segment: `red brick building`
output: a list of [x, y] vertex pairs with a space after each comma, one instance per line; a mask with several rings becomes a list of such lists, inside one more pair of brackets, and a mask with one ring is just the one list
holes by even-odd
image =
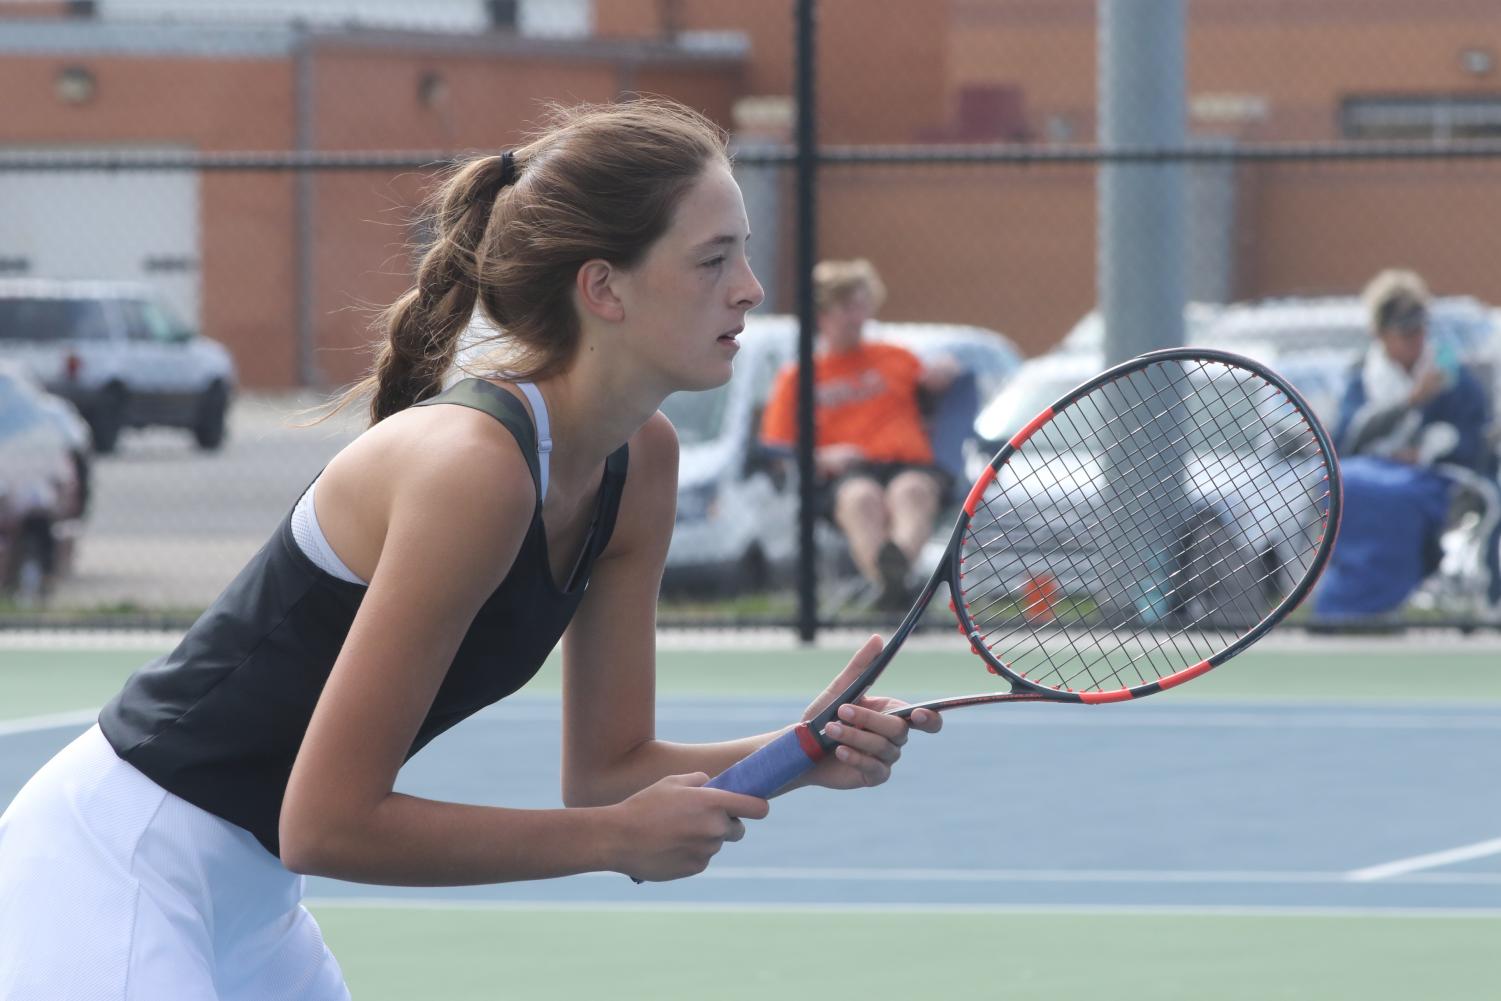
[[[792, 2], [782, 0], [596, 0], [591, 37], [541, 42], [498, 31], [467, 34], [277, 27], [187, 30], [56, 21], [58, 4], [31, 7], [53, 18], [0, 24], [0, 149], [115, 146], [241, 151], [304, 148], [319, 151], [498, 148], [516, 142], [540, 99], [605, 101], [626, 90], [678, 96], [732, 127], [743, 98], [790, 95], [793, 69]], [[1489, 0], [1188, 0], [1187, 90], [1190, 136], [1224, 142], [1501, 137], [1501, 14]], [[965, 142], [1090, 144], [1095, 135], [1096, 0], [820, 0], [818, 79], [821, 140], [830, 144]], [[826, 170], [821, 187], [819, 247], [827, 255], [863, 255], [875, 260], [890, 285], [889, 317], [978, 323], [1002, 330], [1033, 352], [1056, 340], [1095, 300], [1095, 170], [1090, 165], [1021, 167], [839, 167]], [[1352, 291], [1379, 267], [1402, 263], [1424, 272], [1437, 290], [1501, 301], [1500, 163], [1479, 160], [1248, 164], [1207, 171], [1214, 207], [1196, 210], [1190, 252], [1213, 263], [1216, 293], [1228, 298]], [[298, 325], [310, 326], [320, 379], [343, 382], [364, 366], [366, 307], [389, 301], [408, 282], [412, 213], [426, 178], [417, 172], [319, 174], [310, 187], [312, 241], [298, 242], [297, 185], [289, 173], [205, 172], [197, 179], [198, 261], [203, 326], [233, 347], [250, 385], [284, 385], [298, 379]], [[790, 229], [781, 228], [781, 247], [758, 246], [758, 264], [788, 289]], [[62, 76], [73, 67], [86, 70], [94, 88], [84, 100], [67, 99]], [[311, 246], [309, 304], [298, 306], [301, 246]]]
[[[1231, 142], [1501, 137], [1501, 9], [1486, 0], [1187, 0], [1187, 94], [1190, 136]], [[1096, 0], [915, 0], [899, 3], [823, 0], [820, 5], [819, 104], [821, 139], [829, 143], [957, 141], [1092, 143], [1096, 128]], [[1055, 341], [1095, 300], [1095, 171], [1091, 168], [830, 169], [821, 188], [820, 248], [825, 255], [870, 255], [891, 285], [890, 316], [980, 323], [1003, 330], [1031, 351]], [[1190, 254], [1215, 251], [1227, 261], [1217, 289], [1227, 298], [1352, 292], [1380, 267], [1403, 263], [1427, 273], [1437, 290], [1501, 301], [1501, 240], [1495, 220], [1501, 203], [1501, 165], [1495, 160], [1245, 165], [1223, 169], [1217, 183], [1230, 186], [1220, 234], [1204, 227], [1223, 247], [1190, 246]], [[752, 39], [749, 78], [760, 92], [788, 92], [789, 14], [774, 18], [734, 0], [623, 0], [600, 7], [597, 29], [641, 36], [661, 31], [668, 10], [682, 29], [742, 27]]]
[[[721, 122], [730, 122], [732, 102], [742, 91], [743, 59], [640, 40], [534, 40], [498, 32], [469, 37], [353, 29], [303, 31], [281, 26], [259, 28], [0, 20], [0, 150], [237, 152], [299, 149], [299, 122], [307, 151], [493, 150], [516, 144], [542, 111], [540, 99], [604, 102], [634, 90], [683, 95]], [[310, 325], [318, 381], [345, 382], [364, 370], [372, 310], [400, 294], [410, 281], [410, 246], [427, 172], [338, 171], [314, 173], [308, 194], [310, 239], [299, 240], [297, 182], [290, 171], [214, 170], [185, 179], [196, 211], [195, 247], [181, 252], [197, 289], [183, 308], [235, 353], [244, 384], [266, 388], [299, 382], [298, 324]], [[67, 212], [74, 188], [120, 180], [70, 171], [46, 179], [60, 201], [41, 218], [65, 218], [65, 240], [77, 245], [124, 237]], [[4, 226], [3, 187], [18, 175], [0, 173], [0, 258], [20, 263], [11, 273], [58, 271], [26, 267], [31, 255]], [[86, 74], [88, 95], [76, 100], [68, 90], [70, 75]], [[299, 305], [299, 270], [305, 267], [311, 279], [307, 307]], [[127, 217], [133, 226], [154, 226], [150, 205]]]

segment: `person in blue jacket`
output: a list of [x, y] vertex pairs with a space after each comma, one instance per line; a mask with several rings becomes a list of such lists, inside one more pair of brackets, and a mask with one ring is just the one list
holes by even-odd
[[1349, 374], [1336, 426], [1335, 441], [1341, 456], [1371, 455], [1426, 467], [1438, 463], [1456, 464], [1489, 476], [1492, 457], [1487, 454], [1487, 434], [1491, 420], [1489, 402], [1479, 381], [1460, 362], [1449, 346], [1432, 344], [1428, 336], [1429, 293], [1423, 280], [1412, 271], [1386, 270], [1369, 282], [1364, 294], [1374, 343]]
[[[1421, 277], [1409, 270], [1388, 269], [1373, 278], [1363, 293], [1374, 343], [1348, 375], [1334, 434], [1335, 444], [1343, 460], [1366, 455], [1421, 470], [1441, 464], [1460, 466], [1493, 481], [1496, 476], [1496, 457], [1491, 441], [1492, 407], [1482, 383], [1461, 362], [1451, 346], [1429, 338], [1429, 290]], [[1489, 603], [1501, 601], [1501, 533], [1498, 529], [1486, 542]], [[1429, 531], [1426, 572], [1437, 568], [1437, 528]]]

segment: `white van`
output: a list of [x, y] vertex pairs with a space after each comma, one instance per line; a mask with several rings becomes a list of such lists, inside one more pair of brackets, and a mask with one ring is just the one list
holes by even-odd
[[[790, 578], [797, 551], [798, 487], [789, 462], [766, 452], [759, 443], [760, 419], [778, 370], [795, 359], [798, 323], [794, 316], [751, 314], [741, 335], [734, 376], [725, 386], [705, 392], [673, 394], [661, 408], [676, 427], [681, 447], [676, 522], [664, 576], [664, 589], [679, 592], [691, 589], [730, 593], [758, 589]], [[1022, 357], [1010, 341], [993, 330], [961, 325], [873, 322], [867, 329], [867, 339], [898, 343], [925, 360], [948, 354], [975, 378], [971, 384], [978, 400], [989, 400], [1019, 365]], [[947, 456], [962, 479], [962, 442], [934, 442], [941, 463]]]

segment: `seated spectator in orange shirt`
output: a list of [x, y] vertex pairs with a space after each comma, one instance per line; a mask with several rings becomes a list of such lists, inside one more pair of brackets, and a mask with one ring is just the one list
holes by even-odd
[[[948, 485], [948, 475], [935, 466], [919, 403], [918, 391], [941, 392], [958, 375], [958, 365], [949, 358], [925, 368], [916, 356], [897, 345], [865, 342], [864, 329], [884, 298], [884, 287], [869, 261], [823, 261], [813, 270], [819, 337], [814, 363], [815, 425], [815, 462], [818, 478], [832, 492], [832, 519], [847, 539], [858, 571], [879, 588], [877, 604], [887, 610], [904, 609], [912, 597], [906, 584], [911, 565], [929, 536]], [[796, 363], [780, 371], [762, 420], [761, 439], [771, 447], [791, 447], [797, 439]]]

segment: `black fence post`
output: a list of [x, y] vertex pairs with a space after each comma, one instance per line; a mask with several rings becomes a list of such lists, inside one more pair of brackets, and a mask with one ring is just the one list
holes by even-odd
[[815, 506], [813, 347], [816, 322], [813, 297], [812, 274], [817, 255], [816, 204], [817, 158], [815, 108], [816, 0], [798, 0], [796, 7], [796, 292], [800, 331], [798, 347], [798, 461], [800, 493], [798, 587], [798, 635], [803, 642], [810, 643], [816, 638], [818, 619], [814, 530], [816, 513]]

